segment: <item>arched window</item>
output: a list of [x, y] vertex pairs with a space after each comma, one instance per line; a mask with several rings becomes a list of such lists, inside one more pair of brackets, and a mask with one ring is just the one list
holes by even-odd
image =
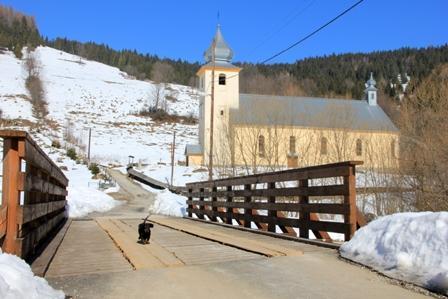
[[362, 141], [361, 139], [357, 139], [356, 142], [356, 154], [357, 156], [361, 156], [362, 154]]
[[327, 155], [328, 149], [328, 143], [327, 138], [323, 137], [321, 139], [321, 147], [320, 152], [321, 150], [321, 155]]
[[392, 158], [396, 158], [397, 157], [396, 152], [396, 141], [393, 139], [391, 142], [391, 154]]
[[294, 154], [296, 151], [296, 140], [295, 136], [290, 136], [289, 143], [289, 150], [290, 154]]
[[258, 143], [259, 157], [265, 157], [265, 139], [263, 135], [260, 135], [259, 138]]
[[219, 85], [226, 85], [226, 75], [224, 74], [219, 74]]

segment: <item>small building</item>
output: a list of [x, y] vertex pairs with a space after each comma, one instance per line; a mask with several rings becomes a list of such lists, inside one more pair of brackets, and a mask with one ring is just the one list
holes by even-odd
[[199, 80], [199, 88], [202, 93], [200, 100], [199, 127], [199, 144], [187, 146], [185, 152], [188, 165], [206, 165], [209, 160], [211, 117], [211, 102], [212, 74], [214, 70], [213, 159], [214, 165], [227, 166], [241, 166], [250, 167], [259, 166], [276, 168], [281, 167], [301, 167], [350, 160], [364, 160], [364, 167], [386, 171], [398, 168], [399, 146], [399, 131], [377, 102], [377, 93], [376, 84], [372, 73], [366, 84], [365, 95], [361, 100], [243, 94], [239, 94], [239, 73], [242, 69], [231, 64], [233, 52], [225, 41], [218, 24], [215, 36], [215, 50], [213, 54], [213, 42], [204, 55], [206, 62], [197, 73]]

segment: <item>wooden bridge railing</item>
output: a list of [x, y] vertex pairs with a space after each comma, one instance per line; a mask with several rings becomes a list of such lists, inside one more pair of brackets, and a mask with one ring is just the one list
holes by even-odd
[[25, 258], [34, 253], [36, 248], [46, 236], [60, 225], [65, 218], [65, 211], [68, 180], [60, 169], [43, 151], [33, 140], [27, 132], [10, 130], [0, 130], [0, 136], [3, 140], [3, 167], [2, 200], [0, 207], [0, 246], [4, 252], [12, 253]]
[[[360, 160], [295, 169], [224, 179], [191, 183], [186, 185], [187, 190], [185, 194], [188, 198], [187, 203], [188, 218], [194, 215], [203, 220], [205, 215], [212, 221], [218, 221], [217, 217], [227, 224], [232, 224], [232, 219], [250, 229], [252, 221], [259, 228], [265, 228], [271, 232], [275, 232], [277, 224], [285, 233], [288, 227], [299, 228], [301, 238], [309, 238], [309, 229], [318, 237], [333, 232], [344, 234], [346, 240], [350, 240], [357, 228], [356, 186], [355, 173], [356, 165], [361, 165]], [[316, 213], [331, 214], [338, 214], [343, 216], [344, 222], [320, 221]], [[339, 183], [328, 185], [313, 184], [313, 179], [330, 179], [339, 178], [334, 180], [326, 180]], [[329, 197], [325, 203], [313, 202], [312, 197]], [[299, 217], [291, 217], [287, 215], [293, 212], [299, 212]]]

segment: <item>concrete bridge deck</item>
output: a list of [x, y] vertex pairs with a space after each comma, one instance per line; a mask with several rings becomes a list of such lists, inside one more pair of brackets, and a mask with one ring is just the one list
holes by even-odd
[[88, 219], [72, 221], [45, 275], [51, 285], [76, 298], [276, 298], [422, 298], [426, 296], [393, 284], [389, 280], [366, 269], [339, 259], [336, 250], [271, 237], [186, 219], [153, 215], [150, 219], [155, 223], [150, 244], [144, 245], [137, 243], [137, 227], [150, 202], [154, 200], [153, 195], [123, 177], [118, 173], [113, 173], [121, 187], [121, 193], [115, 196], [129, 199], [129, 203], [104, 214], [96, 214]]

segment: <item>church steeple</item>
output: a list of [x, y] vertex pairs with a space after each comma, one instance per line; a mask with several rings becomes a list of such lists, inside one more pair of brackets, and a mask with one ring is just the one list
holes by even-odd
[[[233, 57], [233, 52], [231, 48], [229, 47], [225, 41], [221, 32], [221, 27], [218, 23], [214, 38], [215, 44], [216, 42], [215, 49], [215, 62], [225, 62], [230, 63], [230, 62]], [[205, 51], [204, 56], [205, 60], [207, 63], [212, 62], [213, 40], [212, 43], [209, 48]]]
[[377, 104], [377, 93], [376, 82], [373, 77], [373, 73], [371, 71], [369, 80], [366, 83], [365, 95], [366, 97], [367, 102], [372, 106], [376, 106]]

